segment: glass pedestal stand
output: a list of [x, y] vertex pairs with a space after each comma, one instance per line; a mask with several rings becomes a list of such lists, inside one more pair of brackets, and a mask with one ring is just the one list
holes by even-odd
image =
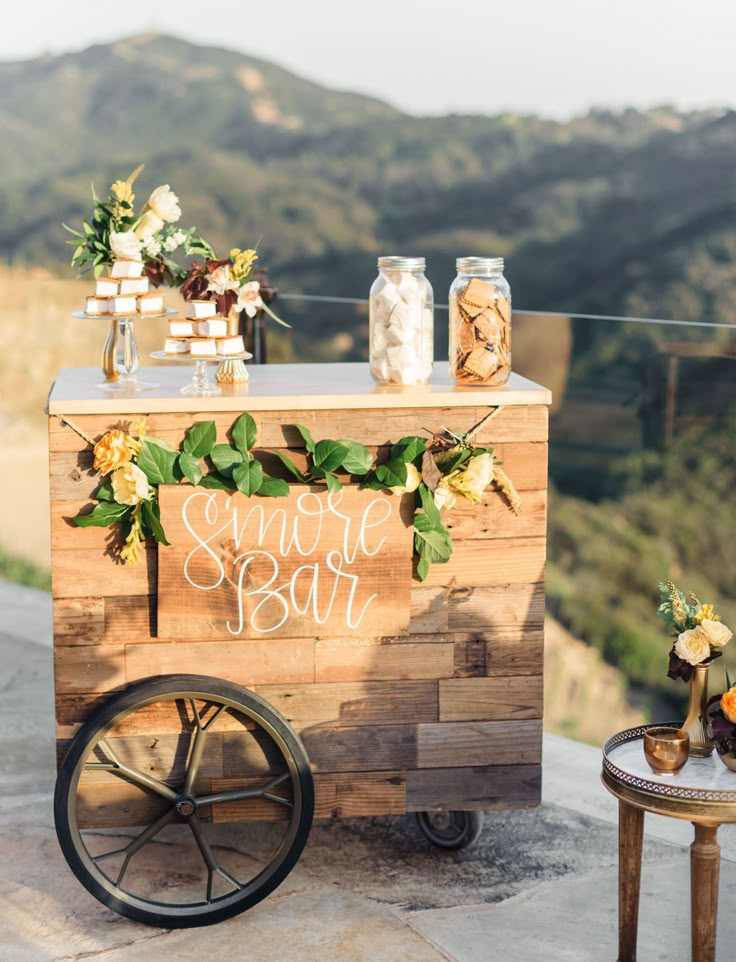
[[156, 351], [151, 354], [154, 359], [177, 363], [195, 364], [194, 371], [191, 382], [180, 389], [181, 395], [198, 397], [207, 396], [220, 396], [223, 392], [222, 388], [210, 380], [207, 369], [207, 364], [219, 364], [225, 360], [234, 361], [240, 361], [251, 358], [250, 354], [246, 352], [227, 358], [221, 356], [205, 358], [194, 358], [190, 354], [180, 355], [167, 354], [163, 351]]
[[97, 389], [108, 391], [120, 391], [128, 393], [157, 389], [161, 385], [151, 381], [138, 379], [139, 355], [134, 324], [138, 318], [161, 317], [176, 314], [176, 310], [170, 309], [158, 314], [126, 316], [90, 315], [85, 312], [74, 312], [73, 317], [83, 319], [94, 318], [100, 320], [107, 320], [110, 325], [102, 354], [101, 367], [106, 380], [96, 385]]

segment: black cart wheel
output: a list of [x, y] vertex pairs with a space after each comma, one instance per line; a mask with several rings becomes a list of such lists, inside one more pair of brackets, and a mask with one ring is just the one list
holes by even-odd
[[415, 815], [419, 828], [428, 840], [439, 848], [455, 850], [464, 848], [476, 842], [481, 833], [484, 821], [482, 812], [476, 811], [442, 811], [420, 812]]
[[234, 684], [203, 676], [178, 675], [140, 683], [95, 711], [74, 737], [58, 774], [54, 804], [55, 822], [60, 845], [72, 871], [93, 896], [118, 913], [144, 923], [172, 929], [216, 923], [250, 908], [274, 890], [294, 867], [307, 841], [314, 810], [314, 786], [305, 750], [285, 719], [261, 698]]

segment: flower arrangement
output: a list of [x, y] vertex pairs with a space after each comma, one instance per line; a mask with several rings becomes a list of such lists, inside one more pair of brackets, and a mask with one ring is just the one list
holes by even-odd
[[[239, 491], [247, 496], [289, 496], [289, 486], [284, 479], [269, 477], [253, 453], [258, 429], [252, 417], [245, 412], [231, 425], [229, 443], [218, 443], [215, 421], [198, 422], [187, 431], [180, 450], [148, 435], [145, 421], [139, 421], [130, 432], [119, 429], [108, 431], [94, 446], [94, 467], [104, 478], [95, 495], [97, 505], [71, 519], [79, 527], [121, 525], [122, 545], [118, 552], [121, 562], [135, 564], [141, 560], [141, 544], [147, 537], [168, 545], [160, 519], [158, 485], [186, 481], [204, 488]], [[303, 473], [282, 450], [273, 452], [298, 483], [324, 484], [329, 491], [339, 490], [342, 483], [336, 471], [348, 473], [365, 488], [390, 491], [398, 495], [414, 493], [414, 551], [418, 579], [425, 580], [431, 563], [447, 563], [453, 551], [451, 533], [442, 521], [441, 510], [451, 508], [460, 497], [477, 504], [492, 484], [517, 514], [520, 509], [520, 498], [488, 447], [474, 445], [471, 438], [496, 409], [463, 436], [443, 430], [429, 439], [407, 435], [391, 446], [388, 459], [379, 465], [368, 448], [351, 440], [314, 440], [307, 426], [296, 424], [307, 451], [307, 469]]]
[[179, 250], [185, 257], [196, 256], [214, 257], [214, 252], [208, 242], [199, 235], [195, 227], [183, 229], [177, 226], [182, 214], [177, 196], [167, 184], [156, 187], [140, 210], [136, 212], [133, 184], [145, 166], [140, 164], [125, 180], [117, 180], [111, 186], [106, 200], [99, 198], [93, 189], [94, 210], [90, 219], [83, 222], [81, 231], [63, 225], [75, 238], [67, 242], [75, 247], [71, 262], [83, 274], [91, 270], [97, 278], [116, 259], [144, 259], [146, 274], [156, 286], [164, 283], [178, 287], [188, 275], [188, 268], [180, 266], [173, 256]]
[[194, 261], [181, 285], [181, 293], [185, 300], [211, 300], [216, 302], [218, 313], [227, 315], [233, 307], [253, 318], [260, 309], [284, 327], [291, 327], [269, 308], [269, 300], [259, 280], [255, 278], [257, 255], [257, 250], [233, 248], [226, 259], [216, 259], [213, 254], [201, 263]]
[[662, 599], [657, 610], [659, 617], [673, 629], [674, 642], [670, 652], [668, 677], [689, 682], [696, 664], [709, 664], [722, 655], [722, 648], [732, 639], [732, 633], [721, 621], [712, 604], [704, 604], [690, 591], [687, 597], [670, 581], [657, 583]]
[[726, 670], [726, 691], [711, 697], [708, 702], [709, 709], [714, 705], [718, 706], [715, 711], [709, 711], [713, 740], [719, 755], [736, 758], [736, 681], [732, 682]]

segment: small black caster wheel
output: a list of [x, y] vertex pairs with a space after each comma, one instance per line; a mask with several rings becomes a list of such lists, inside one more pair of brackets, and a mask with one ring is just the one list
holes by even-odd
[[417, 825], [428, 840], [437, 847], [450, 850], [457, 850], [465, 848], [475, 843], [481, 834], [484, 821], [483, 812], [477, 811], [442, 811], [418, 812], [415, 816]]

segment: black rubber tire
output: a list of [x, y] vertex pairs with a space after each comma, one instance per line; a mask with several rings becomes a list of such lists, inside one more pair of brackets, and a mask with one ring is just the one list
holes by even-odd
[[[257, 695], [235, 684], [208, 676], [170, 675], [137, 683], [93, 712], [73, 739], [60, 768], [55, 788], [54, 813], [57, 836], [64, 856], [76, 877], [93, 896], [114, 911], [142, 923], [165, 928], [185, 928], [213, 924], [243, 912], [270, 894], [287, 876], [298, 860], [309, 836], [314, 810], [314, 785], [308, 758], [302, 744], [283, 716]], [[181, 903], [158, 902], [132, 895], [121, 888], [98, 868], [85, 846], [76, 822], [76, 790], [87, 756], [115, 723], [138, 709], [176, 694], [226, 705], [248, 717], [267, 732], [279, 750], [287, 768], [293, 796], [289, 826], [275, 856], [243, 889], [210, 901]]]
[[420, 812], [415, 814], [417, 825], [426, 838], [434, 845], [440, 848], [448, 850], [458, 850], [468, 847], [476, 842], [482, 832], [484, 821], [484, 813], [480, 811], [454, 811]]

